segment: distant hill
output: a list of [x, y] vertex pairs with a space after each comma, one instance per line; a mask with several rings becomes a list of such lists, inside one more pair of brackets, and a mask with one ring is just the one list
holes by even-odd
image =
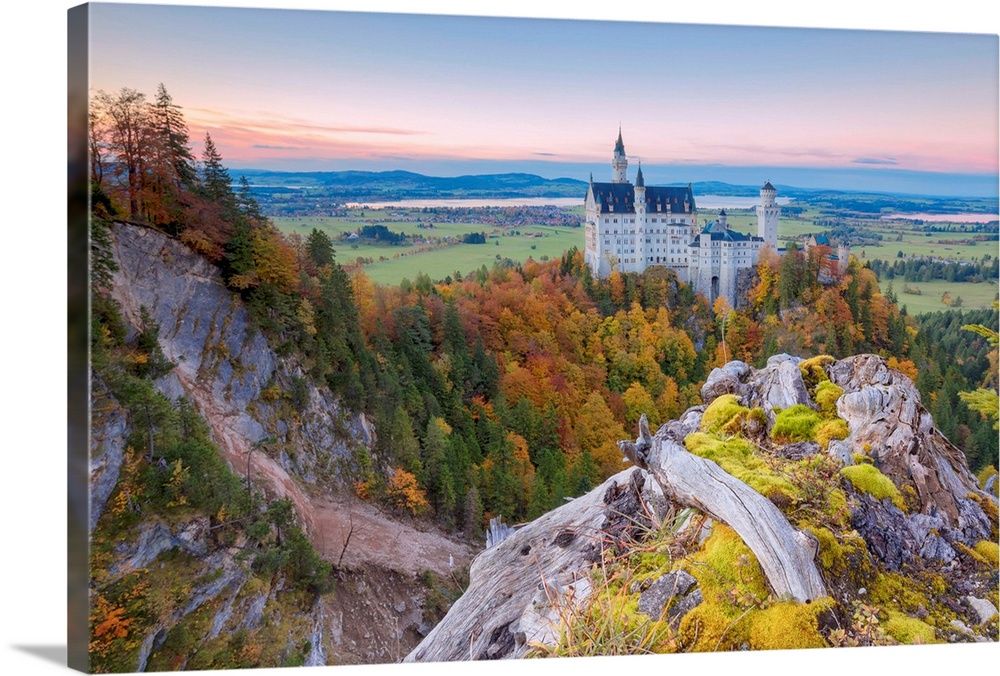
[[246, 177], [255, 192], [271, 194], [294, 191], [304, 191], [313, 195], [350, 201], [383, 199], [448, 198], [565, 197], [582, 197], [588, 185], [585, 181], [567, 178], [547, 179], [533, 174], [517, 173], [436, 177], [405, 171], [372, 172], [362, 171], [324, 172], [280, 172], [248, 169], [238, 172]]
[[[304, 198], [332, 200], [337, 202], [386, 201], [405, 199], [518, 198], [530, 197], [579, 198], [582, 204], [588, 182], [571, 178], [549, 179], [530, 173], [510, 173], [435, 177], [407, 171], [390, 171], [286, 172], [254, 169], [234, 170], [233, 176], [245, 176], [259, 199], [267, 206], [298, 201]], [[937, 213], [997, 213], [996, 198], [951, 198], [798, 188], [786, 185], [776, 185], [780, 196], [794, 198], [799, 204], [809, 204], [822, 208], [839, 208], [858, 213], [878, 214], [883, 211], [933, 211]], [[691, 183], [695, 195], [709, 195], [755, 197], [759, 195], [760, 185], [739, 185], [716, 181], [703, 181]]]

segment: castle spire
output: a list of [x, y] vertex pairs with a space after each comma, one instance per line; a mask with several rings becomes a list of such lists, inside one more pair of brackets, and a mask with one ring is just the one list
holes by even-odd
[[638, 171], [636, 179], [635, 187], [639, 188], [640, 187], [645, 188], [644, 180], [641, 167], [641, 160], [638, 166]]
[[627, 169], [627, 158], [624, 146], [620, 127], [618, 136], [615, 147], [611, 164], [614, 170], [613, 183], [627, 183], [626, 171]]

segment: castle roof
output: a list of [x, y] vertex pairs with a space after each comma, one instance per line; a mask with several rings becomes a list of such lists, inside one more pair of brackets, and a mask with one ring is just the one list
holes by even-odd
[[637, 176], [635, 184], [635, 187], [645, 187], [645, 185], [641, 167], [640, 163], [638, 170]]
[[717, 221], [706, 225], [701, 232], [699, 237], [694, 239], [688, 246], [690, 247], [699, 248], [701, 238], [705, 237], [713, 242], [745, 242], [755, 240], [762, 240], [762, 238], [744, 234], [727, 228]]
[[776, 190], [772, 184], [768, 181], [767, 180], [765, 184], [762, 189], [763, 190], [768, 190], [777, 192], [776, 191]]
[[[591, 187], [594, 199], [598, 206], [600, 213], [635, 213], [635, 192], [632, 183], [602, 183], [594, 182]], [[689, 203], [689, 211], [697, 210], [691, 186], [680, 187], [650, 186], [645, 189], [646, 212], [656, 212], [659, 205], [659, 212], [666, 212], [668, 204], [672, 213], [685, 213], [685, 202]]]

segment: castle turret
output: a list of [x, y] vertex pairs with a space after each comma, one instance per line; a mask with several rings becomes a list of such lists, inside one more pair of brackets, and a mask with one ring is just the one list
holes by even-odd
[[634, 188], [634, 205], [635, 213], [637, 253], [639, 265], [638, 270], [643, 270], [648, 261], [649, 255], [646, 234], [646, 198], [645, 196], [646, 190], [640, 162]]
[[764, 240], [764, 244], [768, 245], [777, 250], [777, 233], [780, 210], [776, 202], [777, 191], [768, 180], [760, 190], [761, 204], [756, 207], [756, 211], [758, 222], [758, 236]]
[[628, 164], [620, 128], [616, 144], [614, 150], [613, 158], [611, 163], [614, 170], [613, 183], [627, 183], [626, 169]]
[[727, 221], [727, 217], [726, 210], [722, 209], [719, 214], [719, 222], [723, 230], [728, 230], [729, 228]]

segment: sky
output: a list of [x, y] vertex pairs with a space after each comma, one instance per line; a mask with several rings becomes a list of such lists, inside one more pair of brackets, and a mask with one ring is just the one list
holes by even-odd
[[514, 171], [608, 181], [611, 150], [620, 127], [633, 171], [641, 159], [649, 183], [683, 180], [770, 181], [809, 187], [840, 187], [845, 181], [899, 191], [925, 184], [953, 194], [996, 194], [998, 165], [998, 35], [654, 23], [204, 7], [100, 4], [91, 4], [91, 90], [116, 91], [125, 86], [153, 95], [161, 81], [184, 111], [196, 149], [209, 131], [229, 167], [294, 170], [405, 169], [436, 175]]

